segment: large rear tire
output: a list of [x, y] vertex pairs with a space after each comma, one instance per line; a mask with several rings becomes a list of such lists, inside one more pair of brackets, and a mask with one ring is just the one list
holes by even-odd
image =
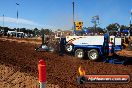
[[77, 49], [75, 52], [75, 57], [80, 58], [78, 59], [82, 59], [84, 56], [84, 51], [81, 49]]
[[90, 49], [92, 50], [88, 51], [88, 57], [91, 61], [95, 61], [99, 58], [99, 54], [97, 50], [95, 49]]

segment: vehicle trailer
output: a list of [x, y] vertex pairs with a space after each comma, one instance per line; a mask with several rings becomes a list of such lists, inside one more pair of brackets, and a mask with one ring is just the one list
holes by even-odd
[[[121, 39], [122, 38], [118, 37], [105, 35], [103, 36], [66, 36], [66, 38], [61, 39], [61, 41], [65, 41], [61, 44], [61, 46], [65, 46], [65, 51], [69, 53], [74, 53], [75, 57], [82, 59], [83, 58], [86, 53], [88, 57], [88, 58], [93, 61], [100, 59], [98, 58], [104, 56], [106, 56], [104, 57], [111, 56], [117, 51], [122, 50]], [[63, 48], [62, 52], [64, 50]]]

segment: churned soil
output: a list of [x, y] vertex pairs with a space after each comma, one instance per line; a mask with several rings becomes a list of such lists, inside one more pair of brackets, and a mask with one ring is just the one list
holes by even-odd
[[[90, 74], [129, 74], [131, 78], [132, 76], [132, 64], [131, 59], [128, 64], [123, 65], [117, 64], [113, 64], [101, 62], [94, 62], [87, 60], [81, 60], [74, 57], [70, 55], [59, 56], [57, 53], [53, 52], [38, 52], [34, 50], [35, 44], [33, 43], [19, 42], [20, 40], [19, 38], [17, 41], [13, 41], [6, 39], [0, 38], [0, 88], [37, 88], [38, 84], [38, 70], [37, 68], [39, 60], [42, 59], [46, 61], [47, 83], [46, 88], [124, 88], [130, 88], [132, 87], [132, 83], [131, 79], [129, 83], [121, 84], [108, 84], [110, 83], [104, 84], [99, 83], [89, 84], [81, 84], [81, 85], [77, 83], [77, 78], [79, 75], [78, 69], [80, 65], [81, 66], [85, 69], [87, 75]], [[130, 51], [129, 54], [132, 54]]]

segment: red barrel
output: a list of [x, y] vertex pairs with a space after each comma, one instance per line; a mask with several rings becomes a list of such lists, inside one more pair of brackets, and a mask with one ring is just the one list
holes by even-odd
[[46, 82], [46, 64], [44, 60], [40, 60], [38, 66], [38, 70], [39, 76], [38, 74], [39, 78], [39, 82]]
[[113, 42], [109, 42], [109, 56], [112, 56], [113, 54]]

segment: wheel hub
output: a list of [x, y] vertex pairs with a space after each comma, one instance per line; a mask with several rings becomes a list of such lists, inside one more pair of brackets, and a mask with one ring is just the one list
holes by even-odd
[[93, 60], [97, 58], [97, 54], [96, 53], [92, 53], [90, 56]]
[[80, 59], [83, 55], [83, 53], [82, 52], [78, 52], [78, 56]]
[[67, 47], [67, 51], [71, 51], [72, 50], [72, 46], [70, 45], [68, 46]]

